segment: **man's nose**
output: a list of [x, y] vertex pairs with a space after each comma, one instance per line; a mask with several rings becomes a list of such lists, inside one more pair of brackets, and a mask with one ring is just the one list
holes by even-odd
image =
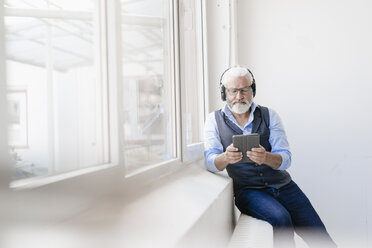
[[238, 90], [236, 97], [239, 99], [245, 98], [244, 97], [244, 95], [243, 95], [241, 90]]

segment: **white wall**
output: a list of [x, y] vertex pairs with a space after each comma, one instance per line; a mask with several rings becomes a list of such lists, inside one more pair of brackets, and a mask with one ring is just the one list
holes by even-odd
[[372, 100], [370, 96], [372, 89], [372, 72], [370, 68], [372, 61], [372, 14], [372, 2], [364, 0], [301, 0], [238, 0], [238, 61], [252, 69], [257, 81], [257, 92], [256, 102], [273, 108], [279, 112], [286, 128], [293, 155], [292, 167], [290, 172], [295, 180], [307, 194], [320, 214], [330, 232], [339, 244], [345, 245], [345, 240], [358, 239], [359, 247], [371, 247], [372, 243], [372, 197], [370, 191], [372, 187], [369, 182], [369, 175], [372, 171], [372, 162], [371, 147], [372, 133], [370, 129]]

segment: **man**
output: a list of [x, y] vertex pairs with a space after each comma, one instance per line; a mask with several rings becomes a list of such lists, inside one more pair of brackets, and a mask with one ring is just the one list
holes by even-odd
[[[273, 110], [256, 104], [252, 101], [256, 91], [255, 79], [249, 69], [241, 67], [231, 67], [222, 74], [220, 82], [222, 100], [227, 104], [221, 109], [209, 114], [205, 126], [205, 159], [207, 170], [214, 172], [221, 171], [226, 168], [229, 175], [233, 180], [234, 188], [235, 204], [242, 213], [267, 221], [274, 227], [274, 246], [294, 247], [294, 230], [311, 247], [322, 245], [329, 247], [336, 247], [321, 220], [306, 196], [292, 179], [287, 171], [291, 163], [291, 154], [284, 129], [278, 114]], [[260, 146], [247, 152], [247, 156], [255, 163], [239, 163], [244, 154], [232, 145], [232, 135], [260, 133]]]

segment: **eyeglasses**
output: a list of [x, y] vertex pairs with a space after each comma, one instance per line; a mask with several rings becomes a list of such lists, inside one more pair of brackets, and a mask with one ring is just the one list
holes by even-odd
[[252, 87], [250, 86], [252, 85], [241, 88], [226, 88], [227, 92], [232, 96], [236, 96], [238, 94], [239, 90], [242, 95], [247, 95], [250, 91], [251, 93]]

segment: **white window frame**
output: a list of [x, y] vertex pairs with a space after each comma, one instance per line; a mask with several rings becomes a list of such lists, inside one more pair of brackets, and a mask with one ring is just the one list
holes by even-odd
[[[170, 27], [172, 48], [170, 49], [172, 61], [171, 68], [171, 76], [170, 78], [173, 82], [171, 91], [173, 92], [172, 97], [172, 107], [171, 118], [173, 118], [173, 148], [175, 151], [175, 158], [145, 166], [132, 172], [128, 171], [125, 165], [124, 155], [120, 157], [120, 164], [124, 166], [125, 173], [124, 171], [125, 178], [133, 178], [144, 173], [149, 174], [153, 173], [158, 174], [157, 170], [160, 171], [167, 171], [166, 174], [170, 173], [179, 168], [176, 166], [182, 164], [181, 155], [182, 155], [181, 140], [181, 130], [180, 111], [181, 105], [180, 100], [179, 67], [179, 53], [178, 24], [178, 0], [171, 0], [169, 8], [171, 12], [170, 15]], [[122, 92], [120, 79], [122, 74], [121, 71], [120, 54], [121, 56], [120, 47], [120, 32], [115, 30], [121, 30], [117, 26], [119, 22], [120, 14], [116, 11], [114, 15], [109, 15], [109, 27], [115, 27], [115, 29], [110, 28], [108, 33], [109, 39], [116, 42], [109, 46], [109, 54], [116, 57], [116, 63], [112, 60], [114, 66], [109, 66], [109, 68], [115, 68], [115, 73], [113, 70], [112, 75], [115, 75], [116, 81], [119, 86], [118, 93], [119, 94], [118, 99], [122, 99], [119, 92]], [[111, 3], [112, 8], [116, 10], [121, 9], [116, 4], [121, 4], [118, 2], [116, 3]], [[123, 128], [119, 127], [119, 136], [124, 138]], [[118, 106], [118, 112], [122, 114], [121, 105], [118, 101], [117, 105]], [[120, 152], [124, 149], [120, 148]], [[121, 118], [119, 113], [119, 118]]]
[[[72, 171], [49, 175], [45, 177], [36, 177], [11, 181], [9, 184], [11, 188], [17, 189], [26, 188], [32, 188], [69, 178], [105, 169], [118, 164], [117, 159], [117, 152], [115, 142], [116, 133], [115, 122], [110, 120], [114, 118], [113, 113], [108, 111], [109, 103], [112, 107], [112, 99], [108, 97], [108, 90], [112, 88], [112, 85], [108, 86], [107, 65], [107, 42], [105, 34], [106, 34], [106, 8], [105, 1], [95, 0], [100, 3], [96, 10], [96, 15], [98, 18], [96, 30], [98, 31], [94, 38], [96, 43], [101, 46], [94, 50], [95, 58], [99, 58], [95, 62], [95, 68], [100, 72], [98, 73], [103, 97], [102, 99], [103, 121], [102, 119], [104, 134], [104, 161], [110, 161], [106, 163]], [[33, 13], [27, 13], [27, 11], [10, 9], [7, 12], [2, 3], [1, 7], [5, 17], [7, 13], [11, 16], [33, 16]], [[35, 14], [42, 15], [48, 15], [47, 11], [39, 11]], [[56, 11], [51, 11], [50, 17], [54, 17], [53, 13]], [[107, 135], [109, 131], [111, 135]]]
[[[203, 41], [206, 36], [204, 32], [205, 14], [204, 9], [205, 5], [204, 0], [202, 0], [197, 5], [193, 11], [195, 15], [199, 14], [197, 19], [199, 23], [195, 23], [195, 32], [198, 32], [196, 37], [200, 37], [197, 43], [198, 47], [198, 51], [204, 51], [200, 55], [201, 60], [199, 65], [201, 73], [201, 75], [198, 75], [199, 79], [202, 83], [198, 89], [200, 101], [199, 109], [202, 111], [198, 113], [199, 126], [200, 130], [203, 130], [205, 119], [207, 113], [206, 110], [207, 108], [205, 98], [207, 92], [205, 87], [207, 82], [205, 76], [206, 64], [205, 55], [205, 44]], [[189, 144], [187, 144], [186, 135], [186, 130], [183, 130], [182, 135], [182, 161], [185, 163], [190, 163], [200, 159], [203, 157], [204, 143], [200, 142]], [[181, 82], [182, 88], [181, 92], [182, 108], [182, 112], [186, 112], [186, 101], [187, 97], [185, 87], [187, 82]], [[183, 115], [180, 116], [182, 123], [186, 123], [186, 117]], [[180, 58], [180, 61], [185, 61], [184, 58]], [[180, 7], [178, 12], [183, 11]], [[195, 21], [195, 17], [194, 19], [191, 21]]]
[[[107, 87], [103, 93], [106, 97], [104, 100], [109, 107], [107, 113], [108, 119], [107, 123], [109, 132], [109, 138], [107, 139], [109, 163], [90, 167], [60, 174], [48, 176], [44, 178], [34, 178], [11, 181], [10, 176], [10, 168], [6, 169], [7, 173], [7, 184], [16, 190], [27, 189], [32, 189], [36, 192], [42, 192], [45, 187], [54, 192], [69, 192], [69, 189], [75, 188], [74, 194], [84, 194], [84, 185], [90, 188], [90, 192], [97, 192], [96, 196], [89, 196], [83, 197], [82, 201], [94, 198], [98, 198], [105, 193], [123, 189], [116, 189], [121, 185], [142, 185], [159, 177], [176, 171], [184, 165], [202, 158], [203, 143], [197, 143], [186, 146], [185, 132], [182, 128], [182, 106], [184, 106], [182, 86], [180, 82], [179, 63], [180, 63], [179, 52], [179, 32], [178, 27], [179, 9], [178, 0], [174, 0], [170, 1], [173, 12], [172, 23], [171, 27], [173, 31], [174, 38], [172, 51], [173, 65], [173, 72], [172, 79], [174, 82], [172, 91], [174, 92], [173, 98], [174, 106], [173, 114], [175, 119], [173, 132], [175, 140], [176, 150], [176, 158], [146, 167], [144, 169], [131, 174], [126, 174], [124, 157], [121, 152], [123, 148], [119, 138], [123, 137], [122, 128], [118, 126], [120, 118], [120, 80], [121, 75], [119, 62], [121, 53], [119, 53], [120, 41], [120, 32], [116, 32], [117, 28], [118, 9], [117, 7], [118, 1], [102, 0], [98, 9], [100, 18], [100, 40], [101, 48], [99, 52], [101, 53], [100, 59], [101, 80], [108, 82]], [[204, 121], [207, 106], [205, 104], [199, 108], [204, 110], [201, 114], [204, 118], [199, 118]], [[203, 60], [203, 75], [205, 83], [206, 72], [204, 73], [207, 61]], [[4, 16], [3, 0], [1, 0], [0, 12], [2, 17]], [[205, 43], [200, 43], [201, 48], [200, 51], [204, 51], [203, 58], [205, 55]], [[2, 28], [1, 33], [1, 39], [2, 45], [4, 42], [4, 32]], [[202, 1], [200, 12], [204, 13], [204, 1]], [[0, 63], [2, 71], [5, 66], [4, 59]], [[102, 185], [96, 182], [103, 182], [109, 180], [110, 182]], [[1, 123], [2, 127], [6, 124], [5, 120]], [[202, 19], [204, 24], [205, 18], [203, 14]], [[5, 80], [4, 72], [1, 78]], [[206, 95], [204, 90], [202, 98]], [[8, 154], [0, 154], [3, 156], [8, 156]], [[4, 48], [0, 51], [4, 54]], [[116, 28], [107, 28], [108, 26]], [[205, 90], [206, 84], [203, 85]], [[1, 25], [5, 25], [2, 21]], [[204, 32], [202, 32], [204, 38]]]

